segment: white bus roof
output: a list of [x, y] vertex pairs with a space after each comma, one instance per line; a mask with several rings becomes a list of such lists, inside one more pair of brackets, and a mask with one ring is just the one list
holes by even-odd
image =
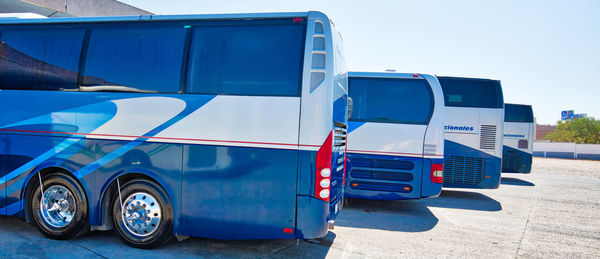
[[255, 19], [276, 18], [299, 17], [307, 17], [312, 13], [320, 13], [312, 11], [310, 12], [264, 13], [215, 14], [176, 15], [151, 15], [129, 16], [118, 16], [96, 17], [68, 17], [46, 18], [42, 18], [24, 19], [20, 18], [8, 19], [0, 19], [0, 25], [21, 24], [36, 24], [71, 23], [85, 23], [108, 22], [121, 22], [144, 21], [173, 21], [196, 20], [210, 20], [233, 19]]
[[413, 79], [418, 78], [422, 79], [425, 77], [421, 76], [425, 74], [415, 73], [408, 73], [386, 72], [350, 72], [347, 74], [351, 77], [364, 77], [385, 78], [400, 78]]
[[459, 79], [465, 79], [470, 80], [468, 79], [477, 80], [484, 80], [497, 81], [501, 81], [497, 79], [487, 78], [469, 77], [456, 76], [452, 76], [436, 75], [438, 74], [434, 75], [439, 78]]
[[25, 19], [44, 19], [48, 17], [34, 13], [0, 13], [0, 19], [2, 20], [6, 20]]

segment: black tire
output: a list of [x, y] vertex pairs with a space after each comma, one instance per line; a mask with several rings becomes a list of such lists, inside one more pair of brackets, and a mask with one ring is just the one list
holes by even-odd
[[118, 192], [114, 193], [112, 207], [112, 213], [115, 230], [122, 241], [131, 247], [145, 249], [150, 249], [162, 246], [166, 244], [173, 239], [173, 212], [171, 203], [165, 191], [155, 183], [148, 180], [140, 179], [131, 181], [121, 187], [121, 196], [123, 200], [123, 206], [127, 207], [127, 199], [134, 194], [139, 193], [146, 193], [153, 197], [160, 207], [160, 219], [157, 228], [147, 236], [142, 236], [131, 231], [122, 217], [121, 208], [121, 203]]
[[[64, 226], [54, 226], [42, 215], [41, 206], [41, 192], [39, 184], [36, 184], [30, 196], [29, 206], [29, 210], [31, 217], [33, 223], [40, 232], [47, 237], [52, 239], [65, 240], [72, 239], [83, 234], [89, 230], [87, 200], [82, 187], [71, 177], [64, 174], [53, 174], [42, 178], [43, 187], [45, 192], [53, 188], [66, 188], [70, 193], [75, 206], [72, 219], [69, 223]], [[35, 175], [31, 180], [39, 182], [39, 176]]]

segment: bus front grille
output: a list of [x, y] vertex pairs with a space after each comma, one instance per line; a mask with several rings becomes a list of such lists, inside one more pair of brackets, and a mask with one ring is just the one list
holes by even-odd
[[421, 173], [419, 166], [416, 171], [414, 161], [400, 160], [402, 158], [393, 157], [387, 158], [381, 157], [375, 158], [352, 154], [348, 161], [351, 166], [348, 175], [350, 178], [350, 188], [358, 190], [364, 190], [386, 192], [394, 192], [411, 193], [413, 190], [412, 182], [415, 181], [415, 173]]
[[511, 172], [519, 170], [523, 161], [523, 155], [519, 153], [515, 152], [511, 152], [509, 151], [504, 153], [502, 161], [502, 166], [503, 170], [509, 171]]
[[352, 189], [365, 190], [378, 191], [391, 192], [395, 192], [410, 193], [413, 189], [411, 185], [407, 184], [390, 183], [384, 182], [377, 182], [357, 181], [351, 181], [350, 185]]
[[450, 156], [445, 159], [444, 164], [444, 170], [443, 179], [444, 183], [460, 184], [473, 185], [477, 185], [483, 181], [485, 176], [485, 165], [486, 159], [482, 158], [459, 156]]
[[354, 179], [364, 179], [381, 180], [396, 181], [409, 182], [413, 180], [413, 176], [411, 173], [401, 172], [380, 171], [376, 170], [355, 169], [351, 171], [351, 177]]
[[351, 162], [353, 167], [359, 167], [376, 168], [389, 169], [406, 170], [411, 171], [414, 167], [414, 163], [410, 161], [395, 160], [389, 159], [381, 159], [359, 158], [355, 158], [351, 160]]

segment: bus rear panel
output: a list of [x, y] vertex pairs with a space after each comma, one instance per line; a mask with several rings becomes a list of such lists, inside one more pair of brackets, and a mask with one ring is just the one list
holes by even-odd
[[444, 114], [443, 97], [440, 85], [434, 76], [417, 74], [384, 73], [350, 72], [349, 91], [352, 102], [352, 113], [349, 120], [347, 181], [346, 186], [346, 197], [379, 200], [417, 199], [437, 196], [441, 191], [441, 177], [443, 162], [443, 136]]
[[505, 103], [504, 135], [503, 146], [502, 168], [502, 172], [517, 173], [530, 173], [531, 171], [533, 148], [535, 126], [532, 108], [530, 105], [512, 104]]
[[499, 187], [501, 167], [504, 109], [503, 97], [500, 82], [496, 80], [450, 77], [438, 77], [443, 89], [446, 108], [445, 142], [444, 181], [443, 187], [495, 189]]

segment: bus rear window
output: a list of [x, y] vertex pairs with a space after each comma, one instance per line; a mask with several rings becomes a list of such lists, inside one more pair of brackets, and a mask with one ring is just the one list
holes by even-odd
[[370, 78], [354, 77], [349, 78], [349, 94], [353, 102], [353, 108], [350, 120], [357, 121], [391, 123], [416, 124], [427, 124], [431, 117], [434, 105], [433, 95], [430, 87], [425, 80], [419, 79]]
[[264, 24], [262, 25], [243, 26], [229, 25], [199, 26], [194, 29], [190, 57], [190, 65], [188, 79], [188, 92], [203, 94], [245, 95], [286, 96], [299, 96], [305, 25], [301, 24]]
[[525, 122], [532, 123], [534, 120], [533, 116], [532, 107], [528, 105], [505, 104], [505, 122]]
[[494, 80], [446, 77], [438, 77], [444, 92], [445, 100], [445, 106], [458, 107], [492, 108], [503, 108], [503, 99], [501, 87], [499, 81]]

